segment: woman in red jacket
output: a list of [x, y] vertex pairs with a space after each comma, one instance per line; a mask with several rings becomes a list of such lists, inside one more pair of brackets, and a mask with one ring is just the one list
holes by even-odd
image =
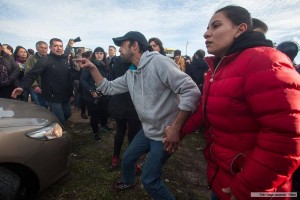
[[210, 68], [205, 77], [203, 93], [198, 109], [187, 121], [182, 129], [181, 137], [192, 132], [200, 126], [205, 126], [206, 146], [204, 153], [207, 164], [208, 185], [212, 190], [212, 196], [216, 199], [248, 199], [257, 195], [261, 195], [262, 199], [268, 199], [261, 193], [252, 192], [263, 192], [267, 195], [272, 195], [278, 198], [281, 192], [285, 192], [277, 199], [289, 199], [289, 192], [291, 192], [291, 181], [292, 173], [296, 170], [300, 163], [300, 76], [295, 70], [292, 63], [287, 56], [273, 48], [272, 42], [266, 39], [262, 33], [252, 31], [252, 22], [250, 13], [244, 8], [237, 6], [227, 6], [216, 11], [209, 22], [207, 30], [204, 34], [205, 41], [208, 53], [215, 56], [205, 58]]

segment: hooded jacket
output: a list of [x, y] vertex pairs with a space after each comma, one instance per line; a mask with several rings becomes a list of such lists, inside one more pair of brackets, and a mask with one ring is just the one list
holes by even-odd
[[186, 71], [185, 71], [195, 82], [202, 91], [202, 87], [204, 80], [204, 75], [208, 69], [208, 65], [207, 64], [202, 58], [197, 58], [199, 59], [194, 59], [189, 66], [186, 67]]
[[[251, 192], [291, 192], [291, 175], [300, 163], [300, 76], [295, 70], [291, 61], [285, 56], [272, 47], [272, 43], [265, 39], [262, 33], [254, 32], [246, 32], [239, 37], [221, 60], [215, 57], [206, 58], [209, 67], [204, 84], [202, 100], [196, 111], [182, 127], [182, 138], [185, 134], [193, 132], [198, 126], [205, 125], [206, 146], [204, 153], [207, 164], [208, 183], [220, 199], [230, 199], [229, 195], [222, 192], [222, 188], [230, 187], [233, 194], [239, 199], [251, 199]], [[290, 199], [287, 197], [277, 198], [275, 199]], [[260, 199], [270, 199], [264, 197]]]
[[98, 90], [105, 94], [111, 95], [129, 92], [143, 127], [146, 137], [157, 141], [161, 141], [166, 127], [173, 123], [179, 110], [188, 111], [194, 111], [200, 96], [199, 90], [197, 86], [189, 76], [179, 70], [175, 62], [169, 58], [158, 53], [146, 51], [141, 57], [136, 71], [129, 69], [123, 76], [111, 81], [103, 80], [97, 89]]

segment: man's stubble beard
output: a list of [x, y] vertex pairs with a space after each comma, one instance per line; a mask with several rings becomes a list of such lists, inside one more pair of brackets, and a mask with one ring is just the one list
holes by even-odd
[[123, 63], [132, 64], [133, 53], [132, 52], [127, 56], [126, 57], [122, 54], [120, 54], [121, 59]]

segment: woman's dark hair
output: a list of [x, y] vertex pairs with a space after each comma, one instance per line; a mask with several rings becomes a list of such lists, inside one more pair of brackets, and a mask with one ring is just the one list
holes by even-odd
[[229, 19], [236, 25], [239, 25], [243, 23], [247, 24], [248, 28], [248, 30], [252, 30], [252, 25], [253, 27], [251, 15], [248, 11], [248, 10], [244, 8], [239, 6], [230, 5], [225, 7], [224, 7], [216, 11], [215, 13], [223, 12], [227, 17]]
[[253, 30], [260, 29], [265, 33], [268, 31], [268, 26], [262, 21], [256, 18], [252, 18], [253, 28], [252, 26]]
[[20, 49], [24, 49], [26, 51], [27, 55], [28, 58], [28, 52], [25, 48], [21, 46], [17, 46], [13, 54], [14, 60], [17, 61], [18, 55], [18, 53]]
[[[152, 41], [159, 46], [160, 50], [160, 52], [159, 53], [163, 55], [166, 55], [164, 51], [163, 43], [162, 42], [159, 38], [154, 37], [150, 38], [148, 42], [149, 44], [149, 46]], [[153, 51], [151, 47], [150, 46], [150, 51]]]

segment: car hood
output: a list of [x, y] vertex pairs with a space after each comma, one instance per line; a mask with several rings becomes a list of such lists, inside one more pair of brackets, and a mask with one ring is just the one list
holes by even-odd
[[0, 97], [0, 128], [18, 127], [23, 126], [32, 126], [30, 127], [36, 126], [38, 127], [45, 126], [56, 121], [58, 121], [56, 117], [50, 111], [43, 107], [36, 105], [32, 103], [24, 102], [16, 100], [8, 99], [1, 99]]

